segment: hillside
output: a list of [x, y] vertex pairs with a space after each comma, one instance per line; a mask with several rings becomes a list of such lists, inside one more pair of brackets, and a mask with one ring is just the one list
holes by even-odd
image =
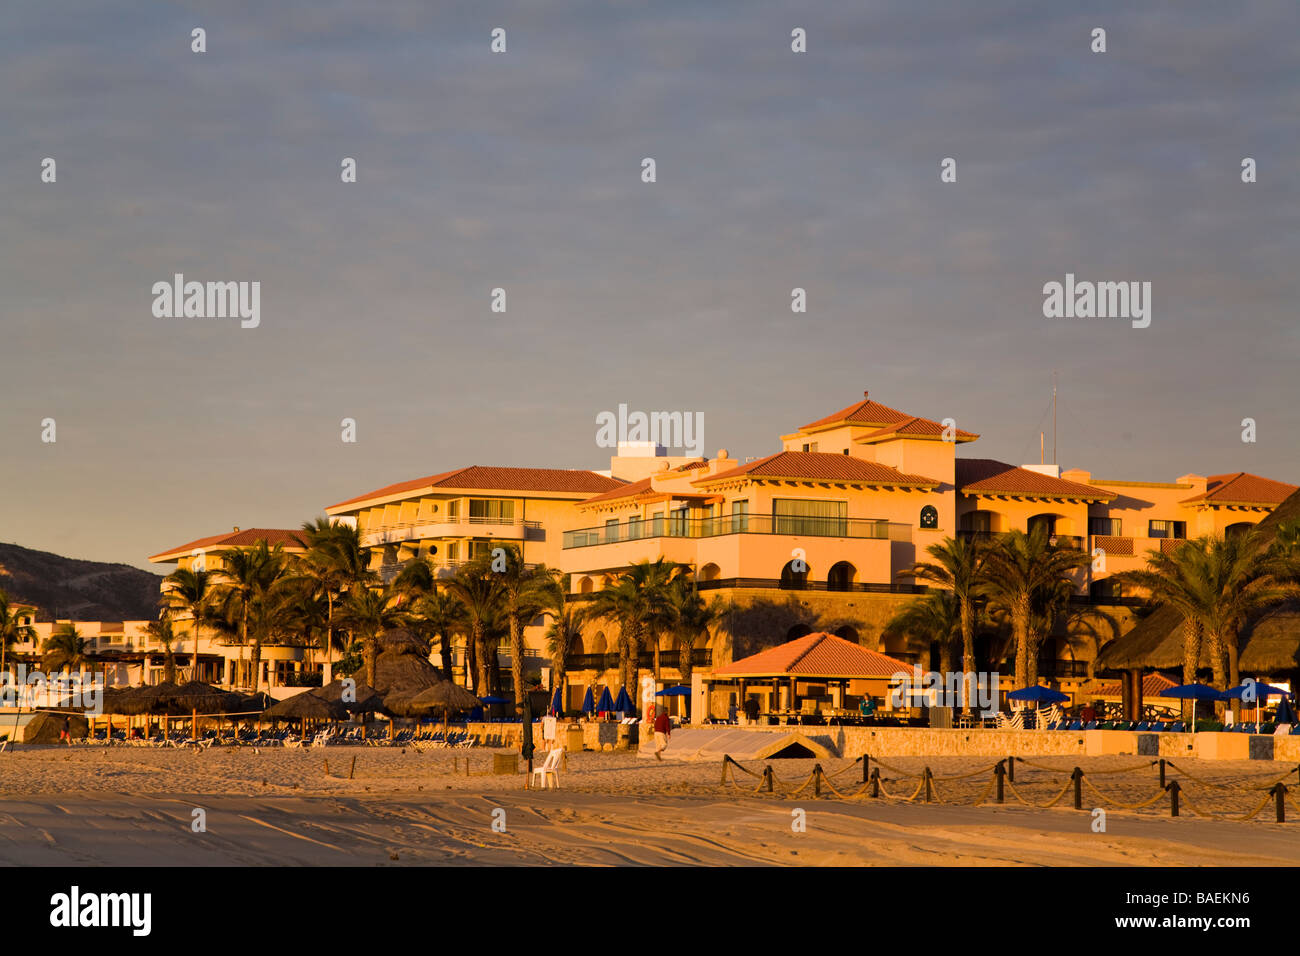
[[38, 606], [37, 621], [61, 619], [88, 621], [146, 620], [156, 618], [161, 576], [126, 565], [74, 559], [0, 542], [0, 585], [14, 600]]

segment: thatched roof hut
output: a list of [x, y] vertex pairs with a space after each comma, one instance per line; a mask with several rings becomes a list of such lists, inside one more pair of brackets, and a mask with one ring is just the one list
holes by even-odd
[[71, 714], [40, 712], [33, 716], [23, 729], [23, 744], [55, 745], [59, 743], [65, 719], [70, 722], [70, 734], [73, 739], [85, 738], [90, 730], [87, 720], [79, 714]]
[[[1182, 668], [1182, 614], [1174, 608], [1164, 606], [1157, 608], [1125, 634], [1105, 646], [1096, 659], [1094, 673], [1109, 672], [1143, 668]], [[1242, 671], [1261, 673], [1285, 673], [1300, 667], [1300, 609], [1293, 601], [1257, 616], [1241, 633], [1239, 665]], [[1261, 533], [1261, 547], [1268, 547], [1275, 539], [1277, 527], [1284, 522], [1300, 519], [1300, 491], [1296, 491], [1281, 503], [1256, 526]], [[1203, 644], [1201, 666], [1209, 668], [1208, 647]]]
[[383, 710], [384, 701], [381, 695], [373, 688], [366, 684], [359, 673], [354, 679], [355, 683], [353, 698], [350, 702], [343, 699], [345, 687], [344, 682], [348, 678], [339, 678], [322, 687], [313, 689], [312, 693], [327, 700], [340, 703], [347, 710], [352, 713], [371, 713]]
[[262, 716], [268, 719], [315, 720], [347, 720], [349, 716], [348, 712], [341, 703], [329, 700], [310, 691], [286, 698], [266, 709]]
[[[441, 682], [441, 675], [429, 660], [425, 646], [405, 629], [391, 629], [379, 641], [380, 650], [376, 659], [374, 689], [389, 705], [390, 698], [411, 696]], [[352, 676], [360, 683], [364, 681], [366, 675], [364, 667]]]
[[129, 715], [164, 715], [177, 716], [184, 712], [173, 703], [173, 697], [179, 689], [178, 685], [168, 682], [154, 685], [145, 685], [121, 696], [117, 702], [118, 712]]
[[228, 691], [224, 691], [212, 685], [199, 681], [191, 681], [180, 686], [170, 700], [183, 710], [192, 712], [196, 710], [202, 714], [223, 713], [241, 710], [241, 695]]

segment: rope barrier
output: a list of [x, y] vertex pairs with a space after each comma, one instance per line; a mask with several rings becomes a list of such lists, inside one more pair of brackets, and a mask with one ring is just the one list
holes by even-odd
[[1148, 800], [1134, 804], [1124, 804], [1117, 801], [1100, 791], [1089, 781], [1086, 775], [1082, 778], [1082, 783], [1093, 793], [1097, 795], [1101, 800], [1109, 805], [1122, 809], [1134, 810], [1144, 808], [1166, 798], [1167, 794], [1165, 788], [1158, 788], [1155, 794]]
[[[1087, 771], [1091, 775], [1096, 775], [1122, 773], [1130, 773], [1149, 768], [1159, 762], [1154, 760], [1147, 763], [1128, 768], [1123, 768], [1104, 770], [1097, 770]], [[1027, 766], [1054, 773], [1073, 774], [1073, 768], [1067, 769], [1056, 768], [1034, 762], [1021, 757], [1013, 757], [1012, 759]]]
[[[1167, 760], [1165, 765], [1176, 770], [1184, 776], [1204, 786], [1220, 789], [1238, 789], [1229, 785], [1215, 783], [1198, 777], [1175, 764], [1172, 760]], [[1297, 772], [1298, 767], [1288, 771], [1281, 777], [1273, 780], [1262, 788], [1252, 786], [1248, 789], [1262, 789], [1271, 790], [1273, 786], [1284, 781], [1293, 774]]]
[[1071, 789], [1073, 785], [1073, 780], [1069, 780], [1056, 795], [1051, 801], [1045, 804], [1038, 804], [1032, 803], [1024, 798], [1019, 792], [1015, 785], [1007, 778], [1006, 785], [1012, 794], [1023, 804], [1032, 808], [1039, 809], [1047, 809], [1056, 805]]

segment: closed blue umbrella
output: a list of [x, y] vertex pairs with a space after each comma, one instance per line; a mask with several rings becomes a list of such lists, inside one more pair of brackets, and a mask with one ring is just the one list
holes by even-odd
[[596, 711], [593, 699], [592, 689], [588, 685], [580, 708], [583, 713], [590, 714]]
[[609, 712], [615, 710], [613, 700], [610, 694], [608, 686], [604, 686], [597, 705], [595, 709], [599, 712]]
[[562, 690], [561, 688], [557, 686], [551, 703], [551, 710], [557, 714], [561, 713], [563, 709]]
[[612, 708], [613, 710], [622, 712], [626, 714], [633, 713], [635, 709], [629, 696], [626, 691], [626, 688], [621, 688]]
[[1275, 721], [1279, 724], [1293, 724], [1297, 722], [1294, 709], [1288, 697], [1283, 697], [1279, 702], [1276, 713]]

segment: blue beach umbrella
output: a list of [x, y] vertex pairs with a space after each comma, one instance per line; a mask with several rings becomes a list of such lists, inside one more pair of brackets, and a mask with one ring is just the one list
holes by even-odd
[[485, 696], [478, 699], [485, 704], [502, 704], [507, 702], [506, 699], [495, 696]]
[[583, 713], [589, 714], [595, 712], [595, 707], [593, 699], [592, 689], [588, 685], [580, 708]]
[[[1227, 699], [1224, 693], [1210, 686], [1198, 683], [1194, 683], [1168, 688], [1159, 692], [1160, 696], [1196, 701], [1203, 700], [1219, 701]], [[1192, 732], [1195, 733], [1195, 709], [1193, 705], [1192, 724]]]
[[626, 688], [621, 688], [612, 708], [615, 711], [619, 711], [628, 714], [634, 712], [635, 709], [629, 696], [626, 691]]
[[1008, 693], [1007, 697], [1011, 700], [1039, 703], [1059, 703], [1069, 701], [1069, 695], [1041, 685], [1034, 685], [1013, 691]]
[[551, 702], [551, 710], [557, 714], [562, 712], [562, 692], [561, 687], [557, 686]]
[[612, 698], [610, 694], [608, 686], [604, 686], [597, 705], [595, 709], [600, 712], [609, 712], [615, 710]]
[[668, 688], [656, 692], [656, 696], [689, 696], [690, 692], [690, 688], [684, 685], [679, 685]]
[[[1224, 692], [1225, 698], [1240, 699], [1248, 704], [1253, 703], [1256, 710], [1256, 722], [1259, 722], [1260, 710], [1266, 703], [1268, 698], [1281, 696], [1284, 703], [1289, 693], [1284, 689], [1256, 681], [1247, 681]], [[1283, 721], [1279, 718], [1277, 722], [1281, 723], [1291, 721]], [[1283, 708], [1279, 706], [1279, 714]]]

